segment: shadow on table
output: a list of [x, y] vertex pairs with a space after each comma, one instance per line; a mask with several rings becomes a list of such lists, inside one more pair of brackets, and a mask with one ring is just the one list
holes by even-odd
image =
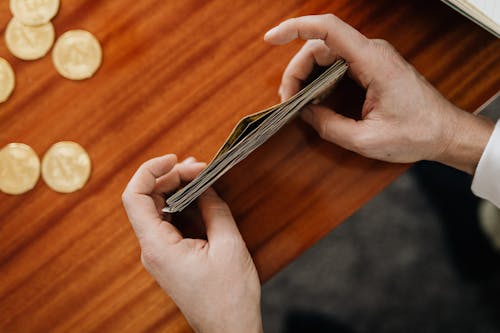
[[432, 206], [440, 216], [445, 233], [450, 255], [460, 276], [467, 282], [476, 286], [482, 303], [486, 306], [484, 310], [489, 311], [500, 327], [500, 255], [491, 245], [481, 230], [478, 217], [478, 207], [480, 200], [470, 190], [472, 180], [471, 176], [446, 166], [432, 162], [419, 162], [410, 170], [426, 194]]
[[[500, 254], [494, 250], [480, 228], [477, 211], [480, 200], [471, 193], [470, 187], [472, 179], [469, 175], [437, 163], [421, 162], [411, 168], [410, 173], [416, 180], [427, 199], [429, 208], [438, 216], [444, 231], [444, 241], [450, 258], [457, 275], [464, 282], [463, 286], [470, 287], [475, 290], [477, 305], [485, 318], [492, 319], [496, 326], [500, 328]], [[354, 323], [341, 321], [332, 314], [328, 314], [292, 309], [287, 314], [284, 320], [283, 333], [308, 332], [353, 332]]]
[[461, 276], [467, 280], [481, 282], [485, 281], [500, 272], [500, 256], [493, 248], [481, 230], [478, 218], [478, 207], [480, 200], [470, 191], [472, 176], [437, 163], [429, 162], [422, 162], [417, 164], [410, 170], [426, 194], [431, 204], [440, 217], [447, 236], [446, 240], [453, 260]]
[[354, 333], [354, 331], [331, 315], [329, 315], [313, 312], [297, 310], [292, 310], [286, 314], [284, 329], [283, 333], [302, 333], [306, 332], [325, 333], [329, 333], [333, 332], [338, 333]]

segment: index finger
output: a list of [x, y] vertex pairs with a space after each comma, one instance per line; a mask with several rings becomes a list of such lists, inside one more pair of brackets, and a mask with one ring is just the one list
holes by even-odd
[[280, 45], [288, 43], [297, 38], [305, 40], [314, 39], [319, 39], [324, 40], [327, 46], [334, 49], [338, 55], [344, 59], [351, 65], [357, 62], [363, 62], [364, 49], [369, 45], [369, 39], [352, 27], [331, 13], [323, 15], [314, 15], [288, 19], [267, 32], [265, 36], [265, 40], [272, 44]]
[[129, 182], [125, 190], [133, 193], [150, 195], [154, 191], [156, 184], [156, 179], [164, 175], [168, 172], [173, 169], [177, 161], [176, 155], [172, 154], [167, 155], [151, 159], [141, 165]]
[[[177, 160], [176, 155], [167, 155], [152, 159], [146, 162], [139, 168], [130, 181], [125, 190], [122, 196], [122, 200], [129, 219], [139, 239], [141, 239], [150, 231], [155, 232], [157, 226], [163, 222], [156, 208], [155, 204], [151, 195], [155, 188], [156, 184], [156, 179], [172, 170]], [[173, 225], [171, 232], [175, 232]]]
[[331, 52], [331, 49], [326, 46], [323, 40], [308, 40], [305, 44], [292, 59], [284, 71], [279, 91], [282, 101], [286, 100], [291, 97], [300, 90], [303, 83], [308, 77], [312, 71], [315, 64], [322, 66], [326, 66], [333, 63], [338, 57], [335, 53]]

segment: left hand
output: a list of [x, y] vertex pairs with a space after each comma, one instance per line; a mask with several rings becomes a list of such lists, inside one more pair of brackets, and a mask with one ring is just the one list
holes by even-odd
[[235, 223], [227, 204], [218, 197], [214, 190], [210, 189], [199, 198], [199, 205], [207, 231], [208, 240], [183, 238], [178, 229], [169, 222], [169, 217], [163, 220], [161, 210], [165, 205], [163, 194], [176, 189], [184, 181], [190, 181], [205, 167], [206, 163], [198, 163], [192, 158], [176, 165], [177, 159], [175, 155], [165, 155], [148, 161], [141, 166], [130, 181], [122, 196], [123, 202], [131, 223], [139, 240], [142, 252], [141, 257], [144, 266], [181, 310], [192, 327], [198, 332], [262, 332], [260, 305], [260, 283], [255, 266]]

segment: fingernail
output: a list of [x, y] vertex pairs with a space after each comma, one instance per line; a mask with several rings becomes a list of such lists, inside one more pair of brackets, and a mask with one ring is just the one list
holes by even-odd
[[281, 86], [278, 93], [281, 99], [281, 102], [283, 102], [287, 100], [289, 98], [285, 92], [285, 89], [282, 87]]
[[302, 111], [301, 114], [301, 118], [308, 123], [311, 123], [313, 119], [313, 112], [311, 108], [306, 106]]
[[197, 162], [196, 161], [196, 158], [192, 157], [189, 157], [185, 159], [182, 163], [188, 164], [193, 163]]
[[160, 157], [161, 158], [165, 160], [169, 160], [172, 159], [174, 163], [177, 163], [177, 156], [174, 154], [167, 154]]
[[264, 38], [266, 40], [268, 40], [271, 36], [272, 35], [277, 31], [277, 27], [275, 27], [271, 29], [265, 33]]

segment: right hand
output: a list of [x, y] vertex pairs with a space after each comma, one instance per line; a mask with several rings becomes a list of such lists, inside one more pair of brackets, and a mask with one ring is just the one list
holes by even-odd
[[[490, 135], [493, 129], [492, 123], [463, 111], [451, 104], [424, 79], [411, 65], [407, 63], [389, 43], [383, 40], [369, 39], [353, 28], [332, 14], [307, 16], [287, 20], [266, 33], [265, 40], [271, 44], [280, 45], [285, 44], [297, 38], [308, 40], [301, 50], [293, 58], [284, 72], [279, 92], [283, 101], [288, 99], [301, 89], [301, 85], [311, 72], [315, 63], [322, 66], [329, 65], [339, 58], [345, 59], [349, 65], [349, 74], [366, 89], [366, 98], [362, 111], [362, 120], [358, 121], [343, 116], [325, 107], [310, 105], [302, 112], [303, 119], [314, 127], [322, 138], [365, 156], [390, 162], [409, 163], [425, 159], [440, 161], [468, 172], [473, 173]], [[463, 131], [475, 134], [469, 137]]]
[[260, 305], [260, 284], [256, 269], [242, 237], [227, 205], [211, 188], [199, 197], [199, 206], [206, 228], [207, 239], [199, 239], [185, 238], [171, 222], [171, 215], [162, 215], [161, 210], [165, 205], [163, 193], [168, 193], [179, 187], [182, 182], [190, 181], [207, 165], [190, 158], [179, 164], [175, 155], [166, 155], [146, 162], [137, 171], [130, 181], [122, 196], [124, 206], [141, 246], [141, 258], [145, 267], [177, 305], [196, 332], [210, 333], [215, 332], [262, 332]]

